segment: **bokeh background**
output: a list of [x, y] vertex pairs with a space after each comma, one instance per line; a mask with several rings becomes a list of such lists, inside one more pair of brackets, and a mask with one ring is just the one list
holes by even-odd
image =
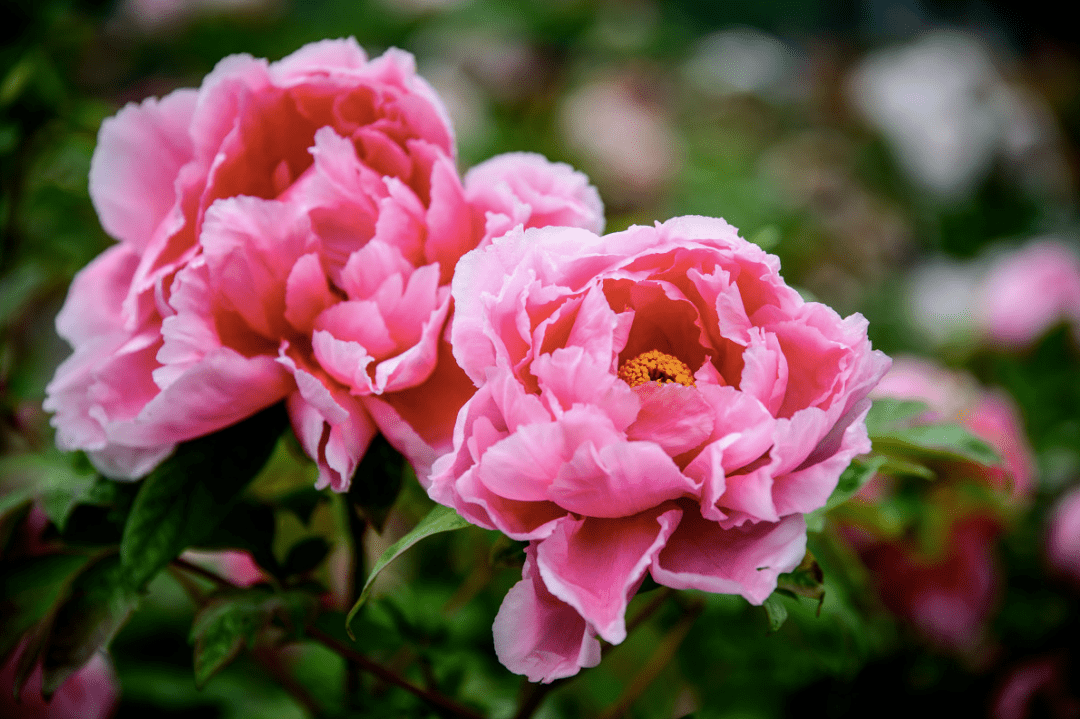
[[[908, 716], [913, 711], [999, 717], [1080, 717], [1080, 592], [1048, 555], [1048, 519], [1080, 478], [1080, 258], [1077, 181], [1080, 135], [1080, 43], [1048, 2], [872, 0], [779, 2], [499, 0], [123, 0], [119, 2], [3, 0], [0, 39], [0, 444], [7, 483], [60, 470], [41, 402], [48, 379], [69, 350], [51, 326], [73, 274], [108, 245], [86, 191], [98, 124], [128, 102], [198, 84], [220, 58], [239, 51], [276, 60], [310, 41], [352, 35], [373, 56], [392, 46], [408, 49], [445, 101], [455, 125], [462, 171], [499, 152], [528, 150], [571, 164], [591, 176], [606, 204], [609, 232], [686, 213], [725, 217], [747, 238], [780, 256], [786, 281], [845, 314], [863, 312], [875, 347], [899, 357], [917, 356], [960, 383], [943, 414], [965, 422], [982, 394], [1005, 398], [1023, 436], [1011, 445], [1022, 456], [995, 503], [993, 523], [963, 560], [979, 581], [958, 570], [930, 571], [961, 542], [943, 529], [904, 572], [867, 550], [862, 531], [881, 537], [890, 510], [919, 517], [918, 526], [948, 526], [968, 500], [915, 490], [915, 508], [886, 500], [909, 491], [892, 487], [861, 498], [879, 513], [842, 512], [810, 543], [826, 575], [826, 602], [792, 601], [789, 621], [772, 635], [763, 612], [734, 597], [709, 597], [687, 636], [684, 603], [672, 600], [598, 668], [555, 690], [536, 716], [594, 716], [615, 707], [640, 717]], [[490, 651], [490, 622], [516, 571], [487, 560], [502, 547], [492, 534], [472, 530], [430, 540], [389, 579], [391, 587], [364, 618], [363, 647], [500, 717], [512, 715], [521, 689]], [[240, 660], [199, 691], [193, 685], [188, 633], [194, 608], [165, 577], [113, 645], [121, 717], [300, 717], [309, 711], [273, 676]], [[904, 582], [957, 584], [952, 595], [980, 607], [975, 623], [952, 640], [904, 614]], [[328, 652], [300, 644], [281, 660], [329, 715], [344, 716], [342, 664]], [[326, 503], [277, 521], [276, 549], [284, 557], [301, 540], [323, 537], [329, 557], [317, 570], [332, 585], [336, 515]], [[372, 557], [424, 513], [422, 491], [406, 487], [381, 534], [366, 537]], [[253, 491], [271, 499], [310, 482], [310, 469], [284, 453]], [[428, 716], [425, 706], [384, 688], [358, 716]], [[1061, 541], [1079, 568], [1080, 519]]]

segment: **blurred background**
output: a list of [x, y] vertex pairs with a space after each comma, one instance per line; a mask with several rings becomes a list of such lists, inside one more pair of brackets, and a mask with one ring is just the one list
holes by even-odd
[[[237, 51], [275, 60], [315, 40], [353, 35], [372, 57], [392, 46], [407, 49], [443, 98], [456, 127], [461, 171], [499, 152], [528, 150], [571, 164], [591, 177], [607, 205], [608, 232], [688, 213], [723, 217], [781, 260], [785, 278], [807, 296], [868, 317], [873, 345], [896, 357], [902, 371], [881, 394], [925, 400], [937, 417], [959, 422], [994, 446], [1006, 462], [995, 476], [966, 467], [934, 470], [949, 483], [874, 482], [810, 541], [826, 577], [826, 603], [794, 601], [789, 622], [772, 635], [760, 610], [732, 597], [710, 597], [694, 630], [653, 681], [631, 696], [630, 716], [740, 717], [906, 715], [919, 710], [996, 717], [1080, 717], [1080, 508], [1073, 493], [1080, 482], [1080, 248], [1077, 183], [1080, 137], [1080, 42], [1049, 2], [982, 0], [731, 1], [275, 0], [3, 0], [0, 31], [0, 448], [7, 457], [49, 456], [52, 431], [40, 406], [45, 385], [68, 350], [51, 325], [74, 273], [108, 245], [86, 191], [98, 124], [126, 103], [199, 83], [219, 59]], [[440, 553], [486, 554], [496, 539], [468, 532], [438, 541], [407, 570], [429, 582], [385, 600], [369, 631], [398, 627], [371, 647], [392, 657], [407, 624], [415, 652], [440, 666], [468, 649], [488, 658], [463, 663], [456, 687], [495, 716], [511, 716], [518, 684], [491, 662], [490, 621], [516, 570], [505, 571], [470, 605], [455, 593], [470, 564], [440, 565]], [[266, 675], [226, 670], [199, 693], [192, 684], [187, 633], [192, 611], [176, 588], [162, 588], [113, 645], [121, 716], [304, 716], [305, 709]], [[620, 699], [680, 616], [680, 604], [670, 601], [646, 628], [597, 668], [556, 693], [537, 716], [590, 716]], [[315, 696], [340, 666], [298, 648], [295, 665]], [[450, 629], [432, 630], [446, 605], [458, 610]], [[426, 716], [424, 708], [404, 704], [400, 716]], [[293, 532], [319, 532], [315, 522]]]

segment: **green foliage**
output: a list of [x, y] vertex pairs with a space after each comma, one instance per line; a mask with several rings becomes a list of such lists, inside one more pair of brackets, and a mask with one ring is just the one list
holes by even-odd
[[868, 431], [876, 451], [899, 457], [907, 461], [966, 461], [989, 467], [1000, 464], [1001, 458], [987, 443], [959, 425], [950, 423], [911, 423], [914, 419], [926, 411], [925, 403], [904, 400], [880, 399], [875, 401], [867, 418]]
[[107, 646], [138, 605], [139, 595], [126, 581], [125, 569], [116, 553], [107, 553], [88, 562], [74, 578], [64, 595], [51, 611], [51, 617], [46, 619], [48, 627], [47, 639], [41, 651], [43, 671], [43, 690], [49, 696], [74, 672], [86, 664], [95, 652]]
[[254, 646], [262, 633], [272, 626], [282, 629], [284, 633], [277, 640], [298, 638], [315, 613], [317, 599], [307, 591], [297, 590], [280, 592], [258, 587], [243, 591], [230, 590], [210, 596], [195, 616], [189, 640], [194, 643], [195, 683], [201, 688], [215, 675], [236, 658], [244, 648]]
[[184, 549], [208, 538], [216, 525], [225, 517], [240, 493], [267, 461], [286, 422], [283, 406], [276, 405], [240, 423], [203, 438], [193, 440], [181, 446], [174, 455], [145, 479], [132, 507], [120, 545], [120, 555], [131, 586], [141, 588]]
[[350, 625], [352, 620], [368, 596], [374, 579], [394, 560], [421, 540], [436, 534], [456, 530], [470, 525], [451, 508], [437, 504], [412, 530], [384, 551], [373, 567], [363, 587], [362, 593], [353, 606], [346, 618], [346, 627]]

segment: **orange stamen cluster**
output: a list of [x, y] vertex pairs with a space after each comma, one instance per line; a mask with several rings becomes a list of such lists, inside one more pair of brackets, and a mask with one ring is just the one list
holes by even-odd
[[617, 376], [632, 387], [653, 381], [660, 383], [677, 383], [687, 386], [693, 386], [695, 382], [690, 368], [678, 358], [656, 350], [651, 350], [623, 363], [619, 369]]

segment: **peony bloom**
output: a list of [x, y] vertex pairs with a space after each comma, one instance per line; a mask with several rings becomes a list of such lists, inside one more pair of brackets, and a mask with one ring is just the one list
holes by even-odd
[[861, 315], [843, 319], [826, 306], [805, 301], [780, 278], [778, 260], [737, 236], [736, 230], [718, 218], [685, 217], [604, 236], [572, 228], [517, 229], [462, 258], [452, 284], [456, 311], [451, 333], [454, 357], [479, 388], [457, 416], [452, 452], [435, 461], [428, 494], [474, 523], [530, 542], [523, 579], [507, 594], [494, 625], [496, 651], [504, 665], [536, 682], [567, 676], [599, 661], [598, 637], [616, 644], [626, 637], [625, 608], [648, 572], [660, 585], [739, 594], [759, 605], [775, 588], [777, 575], [795, 568], [805, 553], [805, 513], [823, 506], [853, 456], [870, 450], [864, 422], [869, 391], [889, 366], [888, 357], [871, 349]]
[[1080, 486], [1069, 491], [1059, 499], [1048, 519], [1047, 554], [1052, 568], [1080, 587]]
[[1080, 261], [1074, 249], [1059, 241], [1044, 239], [1029, 244], [998, 259], [990, 268], [983, 280], [978, 305], [981, 309], [979, 320], [983, 334], [993, 343], [1010, 348], [1022, 348], [1030, 345], [1058, 323], [1071, 323], [1075, 335], [1080, 336]]
[[[416, 75], [412, 55], [393, 49], [370, 61], [352, 39], [314, 43], [273, 64], [240, 54], [223, 59], [200, 86], [126, 107], [102, 125], [90, 172], [90, 193], [104, 228], [120, 242], [78, 274], [57, 320], [58, 333], [76, 348], [46, 390], [60, 447], [85, 450], [103, 473], [123, 479], [144, 476], [182, 441], [226, 427], [284, 398], [300, 443], [319, 466], [319, 485], [344, 491], [373, 434], [379, 429], [423, 471], [439, 450], [449, 449], [454, 413], [470, 394], [471, 382], [454, 366], [442, 334], [450, 309], [450, 278], [459, 256], [483, 242], [489, 217], [564, 217], [561, 206], [572, 207], [587, 228], [602, 222], [599, 198], [580, 174], [531, 156], [503, 159], [496, 172], [477, 168], [474, 181], [463, 186], [455, 168], [453, 134], [443, 105], [428, 84]], [[509, 189], [487, 188], [486, 182], [505, 182], [521, 165], [528, 178], [514, 178]], [[546, 208], [529, 213], [533, 202]]]
[[[926, 485], [923, 506], [929, 522], [941, 522], [940, 532], [919, 533], [917, 526], [903, 527], [901, 534], [855, 523], [844, 527], [847, 536], [869, 569], [880, 598], [889, 610], [907, 621], [938, 646], [957, 651], [975, 649], [1000, 593], [1000, 574], [995, 544], [1006, 523], [1002, 504], [1022, 503], [1033, 489], [1034, 463], [1016, 406], [1006, 394], [980, 388], [972, 378], [918, 358], [899, 356], [871, 396], [924, 401], [929, 409], [917, 422], [957, 422], [992, 446], [1002, 458], [1001, 466], [987, 467], [957, 460], [937, 467], [941, 476], [936, 482]], [[886, 477], [878, 476], [863, 488], [858, 498], [871, 504], [887, 500], [893, 489]], [[957, 491], [956, 483], [972, 483], [992, 490], [992, 494]], [[937, 540], [931, 544], [924, 541], [926, 533]]]

